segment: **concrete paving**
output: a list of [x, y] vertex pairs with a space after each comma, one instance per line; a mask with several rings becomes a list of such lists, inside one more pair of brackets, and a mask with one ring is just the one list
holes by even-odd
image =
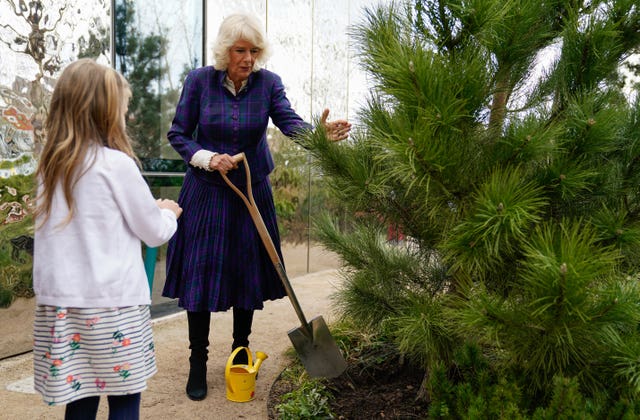
[[[185, 312], [176, 308], [172, 302], [165, 303], [163, 308], [156, 308], [153, 323], [154, 338], [159, 372], [148, 382], [149, 388], [142, 394], [141, 419], [222, 419], [267, 419], [267, 399], [271, 385], [290, 360], [291, 344], [287, 334], [289, 330], [299, 327], [300, 323], [287, 297], [279, 300], [266, 302], [264, 310], [255, 312], [250, 348], [252, 352], [261, 351], [269, 356], [263, 363], [256, 384], [256, 398], [252, 401], [243, 403], [231, 402], [226, 397], [224, 372], [230, 351], [232, 322], [231, 311], [212, 314], [208, 376], [209, 394], [205, 400], [197, 402], [189, 400], [184, 392], [188, 372], [188, 338]], [[40, 396], [33, 391], [33, 375], [32, 356], [30, 352], [0, 361], [0, 419], [63, 419], [65, 407], [50, 407], [44, 404]], [[339, 285], [341, 278], [337, 269], [329, 269], [295, 277], [290, 280], [307, 320], [321, 314], [330, 326], [334, 318], [331, 308], [331, 296]], [[100, 402], [98, 419], [107, 419], [106, 399]]]

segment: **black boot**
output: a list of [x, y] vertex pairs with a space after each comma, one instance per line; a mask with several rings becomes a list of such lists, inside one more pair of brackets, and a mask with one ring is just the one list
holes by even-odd
[[[233, 338], [232, 351], [239, 347], [249, 347], [249, 342], [248, 338], [251, 332], [251, 329], [253, 317], [253, 310], [249, 310], [233, 307]], [[239, 364], [244, 365], [248, 364], [248, 357], [247, 352], [241, 351], [236, 354], [231, 364]]]
[[186, 392], [189, 398], [196, 401], [203, 400], [207, 394], [207, 385], [206, 378], [208, 354], [210, 319], [210, 312], [193, 312], [187, 311], [188, 321], [188, 325], [191, 354], [189, 359], [190, 367], [188, 381], [186, 387]]

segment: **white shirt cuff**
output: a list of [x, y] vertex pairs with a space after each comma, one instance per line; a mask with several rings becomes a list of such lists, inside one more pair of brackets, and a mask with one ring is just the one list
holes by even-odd
[[210, 161], [212, 157], [218, 154], [218, 153], [202, 149], [204, 150], [200, 150], [193, 155], [190, 161], [190, 164], [195, 167], [203, 169], [207, 171], [214, 171], [210, 167]]

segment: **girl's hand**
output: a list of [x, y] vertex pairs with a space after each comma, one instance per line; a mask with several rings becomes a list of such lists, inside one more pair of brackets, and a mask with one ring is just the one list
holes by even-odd
[[332, 141], [340, 141], [348, 138], [351, 129], [351, 125], [348, 121], [344, 120], [337, 120], [330, 122], [326, 122], [329, 114], [329, 109], [325, 109], [321, 117], [321, 122], [325, 128], [327, 135], [328, 139]]
[[157, 199], [156, 202], [159, 208], [164, 209], [168, 209], [172, 211], [173, 211], [176, 216], [176, 218], [179, 218], [182, 213], [183, 209], [178, 205], [178, 203], [173, 200], [167, 199]]

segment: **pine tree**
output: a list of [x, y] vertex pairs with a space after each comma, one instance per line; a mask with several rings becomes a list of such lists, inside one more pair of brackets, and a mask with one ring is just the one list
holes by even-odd
[[[127, 122], [134, 145], [134, 150], [137, 156], [144, 159], [155, 158], [161, 155], [162, 143], [169, 126], [170, 118], [163, 118], [162, 109], [174, 109], [173, 103], [177, 102], [177, 90], [165, 89], [161, 88], [163, 76], [167, 71], [167, 66], [163, 64], [161, 58], [166, 54], [168, 41], [164, 35], [152, 33], [145, 36], [137, 26], [135, 5], [131, 2], [119, 2], [115, 6], [115, 37], [116, 69], [127, 78], [132, 90], [132, 95], [129, 105]], [[167, 101], [173, 101], [170, 107]]]
[[[419, 0], [368, 9], [364, 21], [352, 29], [363, 67], [375, 86], [358, 118], [360, 123], [348, 143], [329, 143], [321, 132], [308, 134], [302, 141], [311, 150], [320, 171], [353, 218], [347, 230], [328, 216], [317, 223], [325, 245], [341, 255], [345, 263], [345, 281], [337, 301], [342, 316], [393, 341], [401, 353], [424, 365], [427, 386], [431, 372], [443, 366], [454, 371], [465, 346], [477, 346], [494, 371], [523, 391], [522, 408], [533, 409], [550, 403], [557, 378], [569, 378], [586, 397], [606, 408], [618, 401], [636, 401], [640, 393], [640, 289], [638, 285], [640, 262], [640, 102], [624, 97], [618, 67], [640, 44], [640, 9], [636, 0], [587, 1], [569, 0]], [[384, 228], [399, 225], [406, 238], [403, 246], [393, 246], [384, 239]], [[544, 71], [535, 73], [539, 63], [548, 63]]]

